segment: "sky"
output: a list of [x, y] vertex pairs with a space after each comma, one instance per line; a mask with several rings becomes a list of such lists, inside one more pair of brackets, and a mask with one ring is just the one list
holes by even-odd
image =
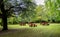
[[[41, 5], [39, 4], [44, 5], [44, 0], [34, 0], [34, 1], [37, 5]], [[16, 0], [18, 1], [20, 1], [18, 3], [23, 1], [19, 0]], [[15, 1], [15, 0], [11, 0], [11, 1]], [[15, 2], [11, 2], [13, 3]]]
[[40, 5], [44, 5], [44, 0], [35, 0], [36, 4], [38, 5], [42, 4]]
[[[44, 0], [35, 0], [36, 4], [39, 5], [41, 4], [41, 5], [44, 5]], [[16, 0], [19, 1], [19, 0]], [[21, 0], [20, 1], [21, 1]]]

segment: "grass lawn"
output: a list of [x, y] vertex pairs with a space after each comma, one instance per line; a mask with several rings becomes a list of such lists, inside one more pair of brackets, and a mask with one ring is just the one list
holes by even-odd
[[[60, 37], [60, 24], [56, 23], [52, 23], [48, 26], [44, 26], [37, 24], [39, 26], [35, 27], [29, 27], [28, 25], [24, 26], [21, 26], [17, 24], [18, 25], [8, 25], [9, 30], [7, 31], [3, 31], [5, 32], [0, 31], [0, 37]], [[2, 28], [0, 25], [0, 30]]]

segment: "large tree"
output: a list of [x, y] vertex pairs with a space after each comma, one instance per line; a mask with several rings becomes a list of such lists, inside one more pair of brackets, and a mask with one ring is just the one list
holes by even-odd
[[59, 4], [60, 0], [45, 0], [45, 10], [47, 13], [48, 19], [54, 21], [56, 21], [60, 19], [60, 2]]
[[3, 24], [3, 29], [1, 30], [8, 30], [7, 23], [7, 12], [13, 7], [11, 7], [8, 9], [7, 10], [5, 9], [4, 0], [0, 0], [0, 9], [2, 13], [0, 14], [2, 17], [1, 16]]
[[[21, 0], [18, 2], [17, 0], [0, 0], [0, 10], [1, 10], [2, 14], [0, 14], [2, 17], [1, 17], [2, 18], [2, 22], [3, 22], [3, 30], [8, 30], [8, 26], [7, 26], [7, 19], [9, 14], [11, 16], [10, 13], [12, 12], [10, 10], [12, 9], [14, 14], [16, 14], [16, 16], [22, 13], [23, 16], [22, 17], [24, 16], [24, 17], [26, 16], [27, 17], [25, 14], [27, 14], [28, 13], [28, 15], [31, 15], [34, 14], [35, 11], [34, 11], [36, 5], [34, 3], [33, 4], [31, 0]], [[12, 8], [13, 8], [13, 9]], [[33, 9], [33, 10], [32, 10]], [[9, 11], [10, 11], [10, 12]], [[23, 12], [23, 13], [22, 12]], [[24, 16], [25, 15], [25, 16]]]
[[32, 3], [32, 0], [25, 0], [22, 2], [24, 2], [27, 8], [27, 10], [26, 8], [23, 12], [22, 10], [23, 13], [19, 16], [22, 18], [22, 21], [30, 22], [34, 21], [31, 19], [34, 19], [36, 16], [36, 9], [35, 11], [36, 7], [36, 5], [33, 1]]

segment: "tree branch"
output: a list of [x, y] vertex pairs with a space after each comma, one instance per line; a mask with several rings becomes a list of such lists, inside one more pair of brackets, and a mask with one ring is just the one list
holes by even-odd
[[6, 10], [6, 12], [10, 11], [13, 7], [14, 9], [14, 6], [11, 6], [10, 8]]

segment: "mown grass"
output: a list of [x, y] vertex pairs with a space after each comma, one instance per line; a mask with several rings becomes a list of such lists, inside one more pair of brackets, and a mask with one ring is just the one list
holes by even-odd
[[[9, 30], [4, 32], [2, 32], [0, 33], [0, 37], [60, 37], [60, 24], [56, 23], [53, 23], [48, 26], [44, 26], [37, 24], [39, 26], [35, 27], [30, 27], [27, 25], [25, 26], [21, 26], [17, 24], [18, 25], [8, 25]], [[0, 28], [2, 28], [1, 25]]]

